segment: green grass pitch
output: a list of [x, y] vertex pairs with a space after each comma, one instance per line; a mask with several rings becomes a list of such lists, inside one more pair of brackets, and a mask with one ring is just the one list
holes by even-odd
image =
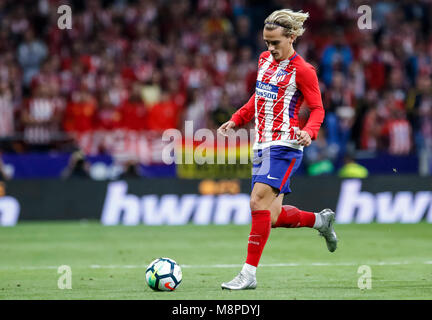
[[[432, 299], [432, 225], [424, 223], [417, 224], [365, 225], [335, 225], [340, 240], [338, 249], [333, 253], [328, 252], [323, 238], [319, 237], [317, 231], [305, 228], [297, 229], [273, 229], [263, 254], [257, 274], [258, 286], [257, 290], [237, 291], [221, 291], [220, 283], [232, 279], [238, 272], [245, 258], [247, 237], [251, 226], [197, 226], [193, 225], [177, 226], [102, 226], [96, 222], [54, 222], [36, 223], [26, 222], [10, 228], [6, 227], [0, 228], [0, 299], [212, 299], [216, 300], [233, 299]], [[182, 266], [183, 281], [175, 292], [154, 292], [145, 284], [145, 270], [148, 263], [154, 259], [161, 256], [173, 258]], [[72, 270], [72, 289], [60, 290], [57, 285], [60, 275], [57, 268], [62, 265], [69, 265]], [[358, 289], [359, 276], [358, 269], [360, 265], [369, 265], [372, 273], [372, 289]]]

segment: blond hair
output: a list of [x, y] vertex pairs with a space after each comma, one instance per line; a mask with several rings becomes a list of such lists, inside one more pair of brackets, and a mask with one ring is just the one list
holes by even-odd
[[293, 35], [297, 36], [301, 36], [304, 32], [303, 24], [305, 20], [309, 17], [309, 13], [305, 13], [301, 11], [295, 12], [290, 9], [281, 9], [274, 12], [267, 17], [264, 22], [264, 28], [270, 31], [280, 27], [284, 28], [283, 35], [288, 36]]

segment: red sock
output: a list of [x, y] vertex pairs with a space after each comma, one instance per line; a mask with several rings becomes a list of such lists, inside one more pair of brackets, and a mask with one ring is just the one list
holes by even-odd
[[315, 214], [312, 212], [303, 211], [293, 206], [287, 205], [283, 205], [281, 212], [275, 225], [271, 226], [274, 228], [282, 227], [289, 228], [293, 228], [306, 227], [313, 228], [315, 221]]
[[271, 228], [271, 215], [269, 210], [256, 210], [252, 212], [252, 224], [251, 231], [249, 236], [247, 252], [247, 256], [246, 263], [251, 265], [257, 267], [265, 245], [269, 236]]

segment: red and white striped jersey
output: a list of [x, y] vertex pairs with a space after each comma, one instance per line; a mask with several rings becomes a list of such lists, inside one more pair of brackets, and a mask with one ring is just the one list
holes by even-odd
[[51, 141], [59, 131], [58, 124], [56, 120], [56, 115], [62, 112], [64, 107], [61, 99], [49, 98], [40, 98], [36, 97], [28, 100], [24, 107], [25, 111], [32, 122], [25, 125], [23, 134], [26, 142], [37, 144], [51, 143]]
[[311, 138], [315, 139], [324, 118], [324, 111], [317, 77], [314, 67], [306, 62], [295, 52], [289, 59], [278, 61], [274, 59], [270, 52], [266, 51], [261, 54], [259, 58], [257, 79], [255, 93], [248, 102], [233, 115], [231, 119], [238, 127], [248, 122], [255, 116], [255, 128], [256, 134], [253, 149], [262, 149], [274, 145], [283, 145], [303, 151], [303, 146], [299, 145], [295, 134], [299, 127], [299, 109], [305, 100], [310, 110], [310, 116], [303, 130], [307, 131]]
[[411, 150], [412, 146], [411, 139], [412, 132], [410, 124], [406, 119], [393, 119], [387, 121], [384, 126], [382, 130], [382, 134], [388, 135], [388, 144], [389, 142], [388, 150], [390, 154], [397, 155], [404, 155], [408, 154]]

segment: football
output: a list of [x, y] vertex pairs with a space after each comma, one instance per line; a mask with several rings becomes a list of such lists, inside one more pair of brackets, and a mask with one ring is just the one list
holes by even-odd
[[148, 267], [146, 271], [146, 281], [150, 288], [156, 291], [174, 291], [180, 284], [182, 280], [182, 272], [180, 266], [173, 260], [169, 258], [158, 258], [151, 262]]

